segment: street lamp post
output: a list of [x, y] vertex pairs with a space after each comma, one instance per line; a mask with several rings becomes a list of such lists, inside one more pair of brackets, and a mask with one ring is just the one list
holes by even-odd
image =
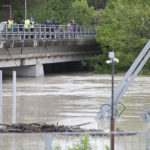
[[[109, 53], [109, 57], [112, 61], [112, 97], [111, 101], [112, 99], [111, 104], [111, 114], [110, 127], [110, 131], [113, 132], [114, 132], [115, 128], [114, 113], [114, 51], [113, 51]], [[111, 134], [111, 145], [110, 143], [111, 147], [111, 150], [114, 150], [114, 143], [115, 139], [114, 134]]]
[[119, 62], [119, 61], [116, 57], [115, 59], [114, 52], [115, 51], [111, 51], [110, 53], [109, 51], [109, 56], [110, 60], [107, 60], [106, 63], [108, 64], [112, 63], [112, 91], [111, 95], [112, 93], [111, 102], [111, 111], [110, 126], [111, 135], [110, 148], [112, 150], [114, 150], [115, 144], [114, 146], [115, 141], [115, 137], [113, 132], [115, 131], [115, 126], [114, 111], [114, 62]]
[[27, 5], [26, 0], [25, 1], [25, 21], [27, 17]]

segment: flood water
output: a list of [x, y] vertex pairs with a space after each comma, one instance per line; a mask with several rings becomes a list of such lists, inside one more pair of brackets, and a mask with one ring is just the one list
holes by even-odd
[[[90, 122], [92, 123], [82, 127], [87, 128], [97, 128], [97, 123], [95, 122], [95, 118], [99, 110], [100, 106], [108, 100], [111, 95], [111, 75], [96, 75], [92, 73], [69, 73], [67, 74], [58, 74], [48, 75], [44, 77], [36, 78], [17, 78], [17, 123], [28, 123], [36, 122], [47, 123], [54, 123], [58, 122], [59, 124], [70, 125], [82, 124], [83, 123]], [[124, 130], [142, 130], [143, 122], [140, 117], [136, 112], [144, 109], [145, 108], [150, 108], [150, 76], [138, 76], [126, 92], [120, 102], [126, 106], [126, 110], [118, 121], [117, 127], [118, 127]], [[3, 123], [11, 123], [12, 119], [12, 105], [12, 79], [10, 78], [8, 79], [4, 79], [3, 84]], [[123, 76], [121, 75], [115, 75], [115, 87], [119, 82]]]
[[[17, 78], [17, 119], [16, 117], [17, 123], [31, 123], [35, 122], [46, 123], [57, 123], [61, 125], [76, 125], [84, 123], [91, 122], [90, 124], [83, 126], [83, 128], [90, 128], [97, 129], [97, 123], [95, 119], [101, 105], [107, 101], [111, 95], [111, 75], [96, 75], [90, 72], [79, 73], [53, 74], [38, 78]], [[128, 131], [138, 131], [144, 130], [144, 125], [143, 121], [140, 117], [136, 112], [142, 110], [146, 108], [150, 108], [150, 76], [138, 76], [126, 92], [120, 102], [126, 106], [126, 109], [119, 120], [116, 121], [116, 127], [123, 130]], [[10, 78], [8, 79], [4, 79], [3, 84], [3, 123], [12, 124], [12, 79]], [[119, 82], [124, 75], [115, 75], [115, 87]]]

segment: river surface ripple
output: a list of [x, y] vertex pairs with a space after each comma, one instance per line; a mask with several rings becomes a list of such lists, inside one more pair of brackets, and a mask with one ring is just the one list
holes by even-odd
[[[57, 123], [67, 125], [75, 125], [90, 122], [92, 123], [82, 127], [87, 128], [97, 128], [97, 123], [95, 119], [101, 105], [107, 101], [111, 95], [111, 75], [96, 75], [92, 73], [69, 73], [67, 74], [56, 74], [48, 75], [44, 77], [36, 78], [17, 78], [17, 123], [28, 123], [36, 122], [45, 123]], [[150, 76], [138, 76], [126, 92], [120, 102], [126, 106], [126, 109], [119, 120], [116, 121], [116, 127], [124, 130], [131, 131], [143, 130], [143, 121], [140, 117], [136, 112], [144, 109], [145, 108], [150, 108]], [[4, 79], [3, 84], [3, 123], [7, 123], [10, 124], [12, 120], [12, 79]], [[115, 75], [115, 87], [119, 82], [123, 76], [121, 75]]]

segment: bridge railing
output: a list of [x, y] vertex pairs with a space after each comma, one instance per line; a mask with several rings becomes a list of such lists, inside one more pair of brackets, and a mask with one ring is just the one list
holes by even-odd
[[[66, 150], [71, 149], [74, 147], [79, 148], [79, 144], [80, 145], [80, 149], [83, 149], [83, 145], [87, 142], [87, 149], [96, 150], [103, 150], [110, 149], [110, 138], [111, 134], [115, 134], [115, 141], [114, 146], [115, 144], [115, 150], [150, 150], [150, 145], [149, 138], [145, 132], [118, 132], [118, 131], [114, 133], [108, 133], [110, 132], [105, 133], [101, 132], [89, 132], [85, 133], [81, 132], [73, 132], [45, 133], [1, 133], [0, 136], [0, 149], [5, 150], [11, 149], [12, 150], [59, 150]], [[86, 136], [88, 137], [86, 142]]]
[[5, 25], [3, 29], [4, 30], [0, 30], [0, 40], [14, 40], [31, 39], [93, 39], [95, 35], [95, 31], [94, 26], [78, 26], [80, 25], [74, 26], [69, 26], [69, 27], [66, 25], [49, 25], [35, 24], [34, 28], [29, 27], [28, 29], [26, 28], [25, 28], [24, 24], [15, 24], [11, 26], [11, 29], [8, 29], [8, 25]]

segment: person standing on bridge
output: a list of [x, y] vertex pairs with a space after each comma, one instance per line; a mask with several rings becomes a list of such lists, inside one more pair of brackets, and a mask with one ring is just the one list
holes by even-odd
[[[12, 16], [10, 16], [8, 21], [7, 22], [8, 28], [8, 32], [11, 32], [13, 27], [14, 22]], [[8, 35], [8, 39], [11, 39], [12, 37], [10, 34], [12, 33], [9, 33]]]
[[8, 30], [11, 30], [12, 28], [12, 26], [14, 23], [12, 16], [10, 16], [8, 21], [7, 22], [8, 26]]
[[74, 18], [71, 23], [73, 34], [73, 38], [78, 38], [77, 29], [77, 23], [76, 25]]
[[[25, 32], [28, 32], [29, 30], [30, 22], [29, 18], [27, 18], [24, 23], [24, 26]], [[28, 35], [24, 36], [27, 38], [28, 38]], [[25, 33], [27, 34], [29, 33]]]
[[34, 36], [33, 37], [34, 32], [33, 34], [34, 28], [34, 21], [32, 17], [30, 20], [30, 25], [31, 37], [33, 40]]
[[72, 22], [69, 22], [67, 26], [68, 26], [68, 38], [70, 39], [71, 38], [72, 30]]

